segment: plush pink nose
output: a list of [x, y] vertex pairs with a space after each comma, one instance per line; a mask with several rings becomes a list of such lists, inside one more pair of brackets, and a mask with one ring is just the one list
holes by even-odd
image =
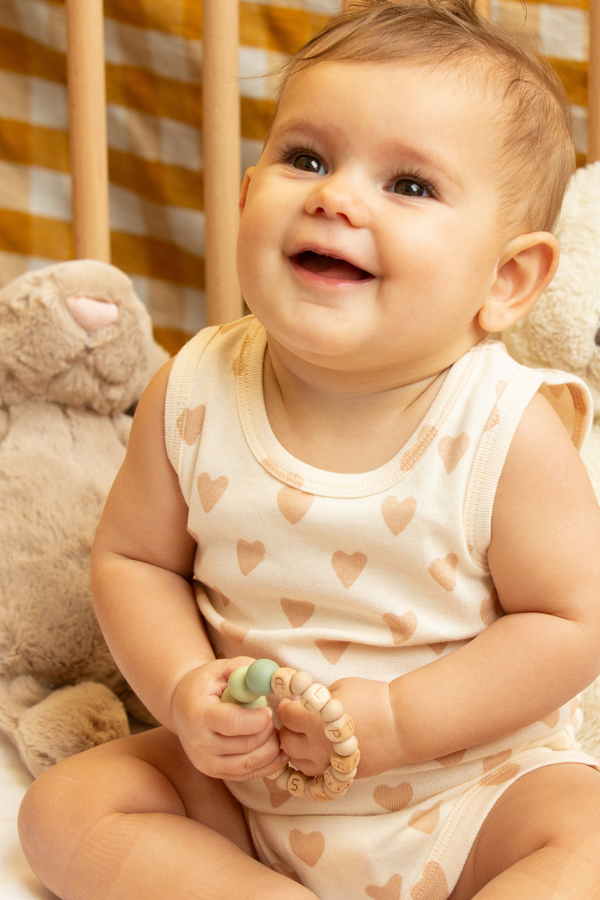
[[116, 321], [119, 315], [119, 310], [116, 304], [83, 296], [71, 297], [67, 299], [67, 307], [75, 320], [85, 331], [93, 333]]

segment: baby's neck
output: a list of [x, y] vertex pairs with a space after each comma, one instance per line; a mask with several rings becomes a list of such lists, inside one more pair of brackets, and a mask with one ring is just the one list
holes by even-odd
[[403, 383], [383, 386], [369, 379], [344, 380], [333, 376], [326, 381], [310, 377], [310, 373], [292, 371], [274, 354], [266, 353], [264, 371], [264, 392], [266, 409], [273, 432], [284, 448], [299, 460], [322, 470], [341, 473], [361, 473], [371, 471], [385, 464], [402, 448], [426, 413], [442, 385], [448, 370]]

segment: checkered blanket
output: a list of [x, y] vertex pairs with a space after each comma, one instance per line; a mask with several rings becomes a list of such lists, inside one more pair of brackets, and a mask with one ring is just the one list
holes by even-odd
[[[162, 338], [172, 349], [204, 325], [201, 60], [202, 50], [201, 0], [105, 0], [111, 237], [113, 262], [133, 278], [137, 291], [147, 305]], [[66, 78], [66, 29], [64, 0], [0, 0], [0, 286], [27, 270], [72, 257], [72, 247]], [[255, 163], [273, 107], [274, 84], [262, 75], [302, 43], [341, 7], [341, 0], [240, 0], [241, 44], [239, 52], [242, 114], [242, 167]], [[492, 0], [492, 16], [520, 33], [524, 41], [537, 37], [566, 84], [573, 105], [577, 148], [584, 162], [587, 89], [587, 0], [528, 2], [526, 22], [521, 0]]]

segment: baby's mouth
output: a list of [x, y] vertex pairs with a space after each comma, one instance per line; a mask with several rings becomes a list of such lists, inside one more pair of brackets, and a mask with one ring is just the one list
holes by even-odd
[[300, 268], [333, 281], [362, 281], [373, 277], [370, 273], [345, 260], [311, 251], [304, 251], [291, 257], [293, 263]]

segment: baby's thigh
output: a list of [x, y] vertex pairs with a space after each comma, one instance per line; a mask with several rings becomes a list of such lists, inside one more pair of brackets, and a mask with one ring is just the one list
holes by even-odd
[[43, 854], [45, 858], [59, 857], [84, 841], [86, 834], [92, 835], [98, 826], [116, 814], [164, 814], [192, 819], [224, 835], [252, 857], [256, 857], [241, 807], [222, 782], [204, 775], [192, 766], [175, 736], [163, 727], [104, 744], [65, 760], [49, 769], [35, 781], [25, 796], [19, 816], [20, 835], [27, 855]]
[[600, 773], [589, 765], [568, 763], [551, 765], [536, 770], [525, 775], [512, 784], [499, 799], [487, 817], [472, 848], [461, 876], [450, 900], [469, 900], [494, 878], [529, 859], [534, 860], [536, 853], [552, 848], [556, 851], [555, 858], [562, 861], [567, 868], [583, 870], [588, 866], [596, 869], [590, 873], [597, 885], [600, 876]]

